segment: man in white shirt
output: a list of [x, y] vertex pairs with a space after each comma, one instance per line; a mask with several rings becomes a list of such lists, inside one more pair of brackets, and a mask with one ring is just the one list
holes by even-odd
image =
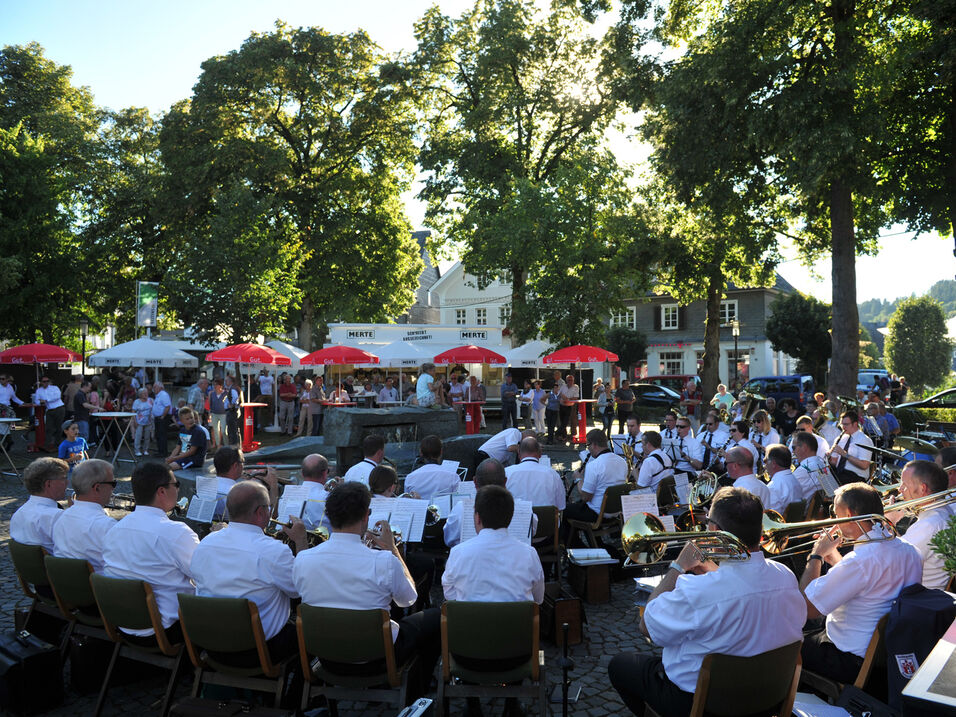
[[690, 712], [700, 669], [706, 654], [716, 653], [748, 657], [800, 641], [806, 614], [806, 608], [793, 573], [782, 564], [766, 560], [760, 549], [762, 507], [752, 494], [738, 488], [722, 488], [715, 494], [708, 518], [707, 529], [730, 532], [749, 548], [749, 559], [721, 561], [719, 566], [703, 557], [693, 541], [688, 541], [648, 600], [640, 626], [642, 632], [663, 648], [663, 655], [623, 653], [614, 657], [607, 668], [611, 683], [634, 714], [643, 715], [646, 704], [662, 715], [685, 715]]
[[703, 420], [703, 430], [696, 436], [698, 443], [698, 450], [696, 455], [690, 456], [690, 465], [697, 471], [708, 469], [719, 460], [718, 451], [730, 439], [724, 423], [720, 421], [717, 411], [709, 410]]
[[[399, 550], [394, 543], [391, 527], [384, 521], [378, 521], [375, 533], [368, 533], [371, 495], [367, 487], [356, 482], [349, 482], [338, 487], [329, 494], [326, 504], [332, 532], [329, 540], [296, 556], [293, 567], [293, 582], [304, 603], [317, 606], [350, 609], [382, 609], [388, 611], [392, 602], [401, 607], [408, 607], [418, 599], [415, 584]], [[440, 610], [433, 608], [415, 613], [403, 619], [401, 625], [392, 622], [392, 633], [397, 663], [402, 664], [413, 654], [419, 654], [421, 672], [412, 683], [413, 697], [426, 692], [440, 652]], [[362, 541], [367, 534], [379, 550], [367, 547]], [[334, 673], [337, 665], [325, 664]], [[376, 665], [370, 667], [372, 672], [378, 670]]]
[[69, 467], [67, 462], [58, 458], [44, 457], [32, 461], [23, 472], [23, 484], [30, 495], [25, 503], [12, 514], [10, 521], [10, 538], [17, 542], [28, 545], [39, 545], [51, 554], [56, 555], [53, 531], [56, 523], [64, 513], [56, 502], [64, 498], [68, 481]]
[[956, 488], [956, 446], [947, 446], [940, 449], [934, 460], [937, 465], [944, 469], [947, 473], [949, 484], [948, 488]]
[[363, 460], [349, 468], [344, 477], [345, 482], [359, 482], [368, 487], [368, 476], [372, 469], [381, 463], [384, 457], [385, 449], [385, 440], [383, 436], [376, 434], [369, 434], [362, 441]]
[[662, 437], [655, 431], [648, 431], [643, 434], [643, 459], [640, 464], [636, 481], [638, 488], [656, 492], [657, 485], [665, 478], [672, 477], [674, 473], [672, 461], [662, 450]]
[[[921, 583], [927, 588], [946, 589], [951, 576], [945, 569], [943, 558], [932, 549], [930, 542], [938, 531], [946, 528], [954, 513], [952, 504], [920, 512], [917, 520], [906, 529], [903, 539], [918, 549], [923, 562]], [[912, 460], [904, 466], [901, 476], [900, 499], [906, 501], [924, 497], [948, 490], [948, 477], [943, 469], [931, 461], [923, 460]], [[896, 522], [905, 514], [888, 512], [887, 517]], [[892, 512], [892, 506], [888, 506], [888, 510]]]
[[786, 447], [779, 443], [767, 446], [764, 463], [765, 469], [771, 479], [768, 487], [770, 494], [770, 498], [765, 508], [773, 509], [783, 515], [789, 504], [803, 500], [801, 486], [791, 471], [792, 461], [792, 455]]
[[[325, 503], [329, 493], [326, 484], [328, 480], [329, 464], [325, 457], [317, 453], [306, 456], [301, 465], [301, 472], [302, 484], [309, 486], [310, 491], [302, 518], [308, 530], [314, 530], [322, 526], [330, 528], [325, 509]], [[287, 518], [282, 516], [283, 521]]]
[[766, 447], [770, 445], [780, 443], [780, 437], [778, 432], [772, 427], [770, 417], [767, 411], [763, 410], [759, 410], [754, 413], [752, 420], [753, 426], [750, 432], [749, 439], [756, 449], [758, 458], [756, 465], [758, 472], [762, 469], [762, 463]]
[[733, 481], [733, 486], [743, 488], [758, 497], [764, 507], [769, 506], [771, 497], [769, 488], [753, 474], [753, 460], [751, 452], [745, 448], [738, 446], [727, 452], [725, 462], [728, 475]]
[[[623, 440], [619, 445], [629, 445], [637, 455], [640, 451], [643, 443], [642, 434], [640, 428], [640, 424], [637, 418], [633, 416], [629, 416], [626, 420], [626, 433]], [[615, 445], [615, 453], [622, 454]]]
[[535, 435], [534, 431], [526, 431], [522, 433], [518, 428], [508, 428], [499, 432], [483, 443], [477, 450], [474, 465], [478, 465], [487, 458], [492, 458], [498, 461], [503, 465], [509, 465], [513, 463], [518, 451], [518, 445], [523, 437]]
[[[859, 671], [865, 652], [879, 620], [889, 609], [904, 587], [920, 582], [922, 575], [922, 562], [918, 549], [896, 537], [885, 539], [888, 535], [878, 523], [867, 521], [851, 521], [841, 525], [836, 538], [824, 531], [811, 550], [800, 584], [805, 596], [810, 620], [826, 615], [825, 625], [817, 621], [805, 633], [802, 655], [804, 668], [844, 683], [853, 682]], [[833, 506], [836, 518], [884, 514], [880, 492], [867, 484], [855, 482], [840, 487], [835, 494]], [[864, 536], [870, 539], [857, 545], [844, 557], [838, 550], [844, 540], [857, 540]], [[826, 575], [820, 576], [825, 561], [830, 567]]]
[[[20, 406], [25, 406], [24, 402], [17, 397], [15, 389], [11, 382], [10, 375], [0, 375], [0, 417], [7, 417], [12, 418], [16, 415], [13, 409], [13, 404]], [[0, 426], [0, 438], [5, 444], [8, 449], [12, 443], [10, 436], [10, 424], [3, 422]]]
[[821, 478], [830, 473], [828, 464], [817, 455], [817, 443], [816, 436], [807, 432], [796, 432], [793, 437], [792, 446], [793, 455], [798, 465], [793, 471], [793, 475], [801, 487], [801, 499], [809, 501], [812, 496], [819, 490], [824, 488], [824, 484]]
[[429, 435], [424, 437], [420, 443], [420, 454], [423, 465], [407, 475], [404, 484], [404, 491], [411, 493], [416, 493], [421, 499], [430, 501], [433, 496], [455, 493], [460, 485], [460, 477], [455, 471], [447, 467], [442, 467], [443, 443], [437, 435]]
[[793, 453], [793, 441], [798, 432], [804, 432], [810, 433], [815, 437], [817, 444], [817, 456], [826, 461], [829, 450], [829, 443], [821, 436], [813, 432], [813, 420], [808, 416], [802, 416], [797, 419], [795, 430], [789, 440], [788, 447]]
[[565, 384], [561, 388], [559, 392], [561, 404], [559, 409], [560, 425], [563, 436], [570, 440], [576, 432], [574, 424], [576, 417], [572, 417], [575, 403], [580, 399], [580, 388], [575, 383], [574, 375], [569, 373], [566, 378]]
[[442, 579], [442, 583], [446, 600], [501, 602], [532, 601], [541, 604], [544, 594], [544, 575], [537, 553], [531, 546], [510, 536], [508, 530], [514, 511], [514, 497], [502, 486], [489, 485], [477, 491], [473, 517], [477, 536], [456, 546], [451, 550]]
[[[197, 595], [204, 596], [248, 599], [256, 604], [272, 660], [278, 662], [296, 653], [298, 648], [295, 625], [290, 621], [290, 599], [299, 597], [292, 580], [293, 566], [293, 553], [289, 546], [264, 534], [271, 514], [270, 496], [266, 488], [257, 481], [243, 481], [233, 486], [227, 497], [227, 506], [230, 522], [226, 527], [205, 537], [192, 554], [190, 570], [195, 577]], [[297, 553], [307, 549], [304, 523], [293, 517], [291, 528], [281, 528], [292, 539]], [[258, 664], [258, 656], [252, 650], [249, 654], [215, 655], [236, 664], [245, 663]]]
[[[178, 592], [193, 594], [194, 590], [190, 565], [193, 553], [199, 542], [198, 537], [185, 523], [170, 520], [167, 514], [177, 504], [179, 483], [169, 466], [158, 461], [147, 461], [134, 468], [131, 480], [136, 509], [120, 521], [110, 532], [104, 552], [105, 567], [104, 574], [110, 577], [143, 580], [152, 586], [165, 632], [171, 643], [181, 642], [181, 628], [178, 621]], [[148, 644], [154, 644], [155, 636], [152, 629], [124, 631]]]
[[873, 444], [872, 440], [860, 429], [858, 413], [854, 410], [847, 410], [842, 414], [840, 422], [843, 433], [839, 439], [832, 445], [829, 461], [831, 465], [831, 471], [838, 482], [844, 484], [859, 481], [864, 481], [868, 478], [870, 466], [874, 453], [866, 448], [872, 448]]
[[525, 437], [519, 443], [518, 463], [505, 469], [507, 488], [514, 498], [530, 501], [533, 506], [554, 506], [560, 511], [565, 510], [566, 496], [564, 484], [556, 471], [540, 462], [542, 453], [539, 441], [534, 437]]
[[385, 379], [385, 384], [378, 393], [377, 400], [378, 404], [396, 403], [399, 399], [397, 390], [394, 386], [393, 378], [389, 377]]
[[696, 477], [696, 471], [691, 460], [700, 452], [700, 441], [692, 435], [690, 419], [686, 415], [677, 419], [677, 438], [672, 442], [674, 459], [674, 473], [684, 473], [691, 479]]
[[584, 479], [579, 487], [580, 501], [566, 506], [562, 520], [560, 531], [562, 542], [567, 546], [571, 529], [570, 520], [595, 521], [601, 508], [605, 492], [610, 486], [625, 483], [627, 479], [627, 463], [622, 457], [615, 454], [608, 448], [608, 440], [602, 429], [592, 429], [586, 434], [587, 449], [591, 457], [584, 469]]
[[34, 395], [36, 403], [45, 408], [46, 440], [47, 447], [56, 447], [62, 424], [65, 418], [66, 407], [63, 401], [60, 389], [52, 383], [50, 377], [45, 375], [40, 379], [40, 385], [36, 390]]
[[97, 459], [89, 459], [79, 464], [73, 472], [71, 482], [75, 493], [73, 505], [63, 512], [52, 528], [55, 553], [58, 557], [83, 559], [89, 562], [95, 572], [102, 573], [105, 565], [103, 555], [107, 542], [107, 535], [117, 523], [104, 510], [112, 495], [117, 482], [114, 477], [113, 468], [109, 462]]
[[673, 411], [668, 411], [664, 417], [664, 424], [660, 432], [662, 438], [671, 439], [676, 439], [678, 435], [677, 428], [677, 414]]
[[153, 387], [154, 394], [152, 410], [152, 415], [154, 419], [154, 429], [158, 455], [163, 458], [168, 457], [167, 436], [167, 430], [169, 425], [172, 408], [171, 398], [165, 390], [162, 382], [156, 381]]

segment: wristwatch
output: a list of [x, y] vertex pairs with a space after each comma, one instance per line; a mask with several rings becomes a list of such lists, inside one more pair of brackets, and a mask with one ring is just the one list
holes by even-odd
[[811, 554], [808, 558], [808, 562], [811, 560], [819, 560], [823, 564], [824, 560], [822, 556], [818, 554]]
[[669, 564], [669, 569], [675, 570], [680, 574], [686, 574], [687, 571], [675, 560]]

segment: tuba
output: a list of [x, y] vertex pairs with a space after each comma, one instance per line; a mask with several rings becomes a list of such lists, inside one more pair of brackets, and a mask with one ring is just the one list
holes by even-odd
[[649, 513], [638, 513], [630, 518], [624, 526], [622, 532], [622, 547], [627, 557], [624, 566], [653, 564], [661, 561], [669, 543], [682, 543], [692, 540], [706, 559], [715, 561], [728, 560], [749, 560], [749, 551], [737, 537], [725, 531], [697, 531], [668, 533], [658, 517]]

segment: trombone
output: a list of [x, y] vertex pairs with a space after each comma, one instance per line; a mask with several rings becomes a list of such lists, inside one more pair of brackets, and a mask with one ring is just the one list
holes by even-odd
[[861, 523], [868, 522], [882, 526], [884, 535], [877, 537], [869, 537], [864, 529], [862, 535], [854, 540], [844, 540], [841, 546], [853, 546], [858, 544], [888, 540], [898, 537], [898, 532], [892, 522], [884, 516], [875, 514], [790, 523], [787, 523], [779, 512], [772, 510], [764, 511], [761, 546], [765, 552], [775, 557], [790, 557], [812, 549], [813, 542], [806, 542], [787, 548], [790, 541], [804, 541], [814, 537], [828, 528], [854, 522], [863, 529]]
[[956, 488], [948, 488], [946, 490], [918, 498], [908, 500], [894, 503], [886, 502], [884, 508], [888, 512], [894, 512], [901, 511], [906, 512], [918, 518], [922, 512], [924, 512], [956, 503]]
[[749, 550], [736, 536], [724, 531], [715, 531], [667, 532], [659, 518], [651, 513], [639, 513], [634, 515], [627, 521], [622, 530], [622, 548], [627, 557], [624, 567], [631, 565], [649, 565], [661, 561], [669, 543], [683, 543], [689, 540], [693, 541], [705, 559], [714, 561], [729, 560], [749, 560]]

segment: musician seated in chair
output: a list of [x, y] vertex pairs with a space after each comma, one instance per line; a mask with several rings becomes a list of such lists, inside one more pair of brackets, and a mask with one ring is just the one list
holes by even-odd
[[719, 414], [713, 410], [709, 410], [703, 420], [703, 430], [699, 432], [697, 436], [698, 446], [696, 455], [690, 455], [690, 464], [695, 471], [709, 470], [719, 462], [718, 451], [730, 442], [729, 433], [725, 431], [725, 424], [719, 420]]
[[764, 462], [765, 469], [770, 478], [769, 488], [770, 498], [765, 507], [784, 514], [789, 504], [803, 500], [801, 486], [791, 471], [792, 461], [792, 456], [789, 450], [782, 444], [772, 444], [767, 446]]
[[436, 495], [455, 493], [458, 489], [460, 482], [460, 478], [456, 471], [450, 468], [442, 466], [443, 450], [443, 443], [437, 435], [428, 435], [422, 439], [419, 450], [423, 465], [409, 473], [405, 479], [405, 492], [416, 493], [421, 499], [430, 500]]
[[[375, 533], [369, 533], [369, 523], [371, 494], [363, 484], [353, 481], [339, 486], [329, 493], [326, 503], [326, 511], [331, 524], [330, 540], [296, 555], [293, 567], [293, 582], [304, 603], [315, 606], [348, 609], [389, 609], [392, 602], [401, 607], [411, 606], [418, 598], [414, 581], [394, 540], [391, 528], [386, 521], [379, 521]], [[440, 653], [440, 610], [433, 608], [408, 615], [399, 623], [391, 623], [397, 664], [404, 664], [414, 653], [420, 656], [421, 674], [411, 682], [412, 698], [426, 692]], [[355, 674], [365, 669], [377, 672], [381, 666], [341, 665], [325, 663], [329, 671]], [[366, 537], [379, 549], [373, 549], [362, 542]]]
[[[922, 560], [917, 549], [899, 538], [893, 537], [880, 524], [870, 521], [856, 521], [842, 524], [838, 533], [823, 532], [813, 546], [799, 586], [805, 595], [809, 620], [802, 649], [803, 668], [845, 683], [854, 681], [860, 669], [867, 648], [877, 624], [904, 587], [921, 581]], [[833, 506], [837, 518], [875, 514], [884, 515], [880, 492], [867, 484], [856, 482], [841, 487], [836, 491]], [[838, 550], [844, 541], [863, 540], [844, 557]], [[823, 562], [831, 566], [826, 575], [821, 576]]]
[[[637, 454], [642, 446], [643, 439], [639, 420], [633, 416], [628, 416], [626, 420], [626, 433], [621, 444], [629, 446]], [[623, 454], [615, 450], [619, 455]]]
[[728, 477], [733, 480], [733, 487], [743, 488], [757, 496], [765, 508], [769, 506], [771, 497], [769, 487], [754, 475], [754, 467], [750, 451], [739, 445], [727, 452], [725, 456], [725, 461]]
[[526, 437], [519, 443], [518, 463], [504, 469], [507, 479], [506, 486], [514, 498], [530, 501], [533, 506], [555, 506], [559, 512], [564, 510], [566, 505], [565, 487], [558, 473], [551, 467], [540, 462], [542, 451], [538, 439], [534, 437]]
[[831, 471], [838, 482], [844, 484], [859, 481], [865, 481], [869, 476], [869, 472], [874, 452], [866, 449], [873, 446], [873, 442], [860, 428], [860, 420], [858, 412], [852, 409], [844, 412], [841, 417], [840, 424], [843, 432], [840, 436], [832, 445], [829, 460], [832, 467]]
[[602, 505], [604, 495], [608, 487], [627, 482], [627, 463], [622, 457], [615, 454], [608, 448], [608, 439], [601, 429], [591, 429], [586, 436], [586, 446], [591, 457], [584, 469], [584, 477], [579, 489], [581, 501], [568, 505], [565, 509], [560, 531], [562, 541], [566, 546], [571, 530], [570, 520], [596, 521]]
[[[289, 546], [264, 534], [271, 515], [271, 501], [266, 487], [257, 481], [240, 481], [230, 489], [225, 503], [231, 521], [225, 528], [211, 533], [202, 540], [192, 555], [190, 572], [195, 577], [196, 595], [229, 598], [247, 598], [257, 605], [264, 635], [273, 661], [279, 662], [295, 653], [298, 647], [295, 625], [289, 621], [291, 610], [290, 599], [299, 597], [292, 580], [293, 553]], [[282, 530], [291, 540], [297, 552], [307, 550], [307, 544], [304, 523], [292, 517], [292, 528], [283, 526]], [[258, 655], [252, 650], [247, 653], [215, 656], [238, 665], [253, 666], [258, 664]]]
[[643, 715], [647, 704], [659, 714], [674, 717], [689, 715], [702, 662], [707, 654], [716, 653], [749, 657], [799, 641], [806, 611], [794, 574], [784, 565], [766, 559], [760, 549], [762, 505], [755, 496], [742, 488], [722, 488], [715, 494], [707, 521], [707, 531], [725, 530], [738, 538], [749, 550], [749, 560], [722, 560], [719, 565], [706, 558], [692, 541], [688, 541], [650, 597], [639, 628], [664, 650], [661, 656], [625, 652], [614, 657], [608, 667], [610, 681], [634, 715]]
[[[953, 505], [943, 505], [938, 507], [921, 511], [916, 521], [907, 528], [903, 539], [917, 548], [923, 561], [921, 583], [928, 588], [946, 589], [951, 577], [945, 568], [943, 558], [934, 551], [930, 542], [938, 531], [946, 528], [953, 515]], [[904, 466], [901, 476], [900, 500], [907, 501], [925, 497], [948, 490], [948, 477], [943, 469], [931, 461], [923, 460], [912, 460]], [[898, 511], [895, 515], [891, 512], [886, 515], [895, 523], [905, 515]], [[888, 510], [892, 512], [892, 506], [888, 506]]]
[[383, 462], [386, 442], [383, 436], [376, 434], [370, 434], [364, 438], [362, 444], [363, 460], [349, 468], [343, 477], [345, 482], [359, 482], [368, 487], [368, 476], [372, 469]]
[[11, 517], [9, 527], [11, 539], [24, 545], [40, 545], [50, 554], [56, 555], [54, 544], [53, 531], [55, 524], [64, 514], [56, 502], [65, 498], [65, 492], [68, 484], [69, 464], [60, 458], [43, 457], [32, 461], [23, 472], [23, 483], [30, 495], [26, 502], [15, 511]]
[[102, 573], [105, 565], [103, 553], [107, 543], [107, 534], [118, 522], [105, 513], [104, 507], [109, 503], [117, 482], [114, 477], [113, 466], [106, 460], [90, 459], [77, 466], [72, 476], [72, 483], [75, 493], [73, 505], [64, 511], [53, 527], [55, 554], [59, 557], [88, 560], [96, 573]]
[[657, 486], [663, 479], [674, 476], [673, 463], [670, 456], [666, 455], [662, 449], [662, 440], [660, 434], [655, 431], [646, 431], [643, 437], [643, 458], [641, 462], [636, 480], [637, 487], [645, 492], [656, 492]]

